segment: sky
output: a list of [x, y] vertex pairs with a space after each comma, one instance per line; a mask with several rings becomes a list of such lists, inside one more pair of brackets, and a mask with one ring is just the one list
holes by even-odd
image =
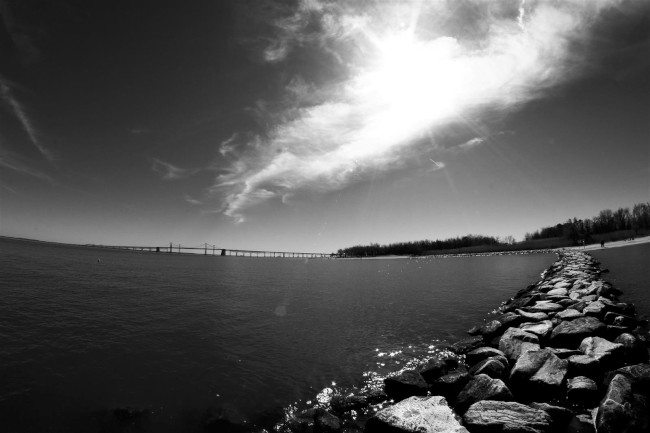
[[525, 233], [574, 218], [591, 218], [598, 212], [650, 201], [650, 2], [642, 0], [489, 1], [461, 0], [270, 1], [266, 0], [174, 1], [0, 0], [0, 235], [61, 242], [118, 245], [215, 245], [220, 248], [327, 253], [355, 245], [445, 238], [476, 234], [522, 239]]

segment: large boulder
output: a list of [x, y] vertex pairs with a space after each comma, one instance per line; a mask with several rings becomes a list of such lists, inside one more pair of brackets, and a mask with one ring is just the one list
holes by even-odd
[[432, 394], [439, 395], [446, 397], [450, 402], [455, 403], [456, 397], [470, 380], [472, 376], [467, 372], [462, 370], [458, 370], [438, 378], [430, 387]]
[[579, 317], [583, 317], [585, 315], [579, 311], [572, 308], [569, 308], [556, 314], [556, 318], [557, 317], [563, 320], [571, 320]]
[[564, 380], [567, 374], [568, 366], [568, 361], [561, 359], [555, 355], [551, 349], [543, 349], [536, 351], [530, 351], [522, 354], [511, 371], [510, 382], [514, 392], [521, 398], [528, 401], [555, 396], [559, 393]]
[[485, 374], [495, 379], [502, 379], [507, 376], [509, 367], [508, 360], [502, 355], [498, 355], [496, 356], [485, 359], [474, 365], [470, 368], [469, 373], [473, 375]]
[[550, 431], [553, 420], [544, 410], [535, 409], [517, 402], [491, 401], [480, 401], [470, 406], [463, 417], [463, 422], [472, 433], [511, 432], [545, 433]]
[[633, 393], [632, 389], [632, 385], [629, 379], [623, 375], [618, 374], [611, 380], [606, 393], [597, 410], [595, 420], [596, 429], [598, 433], [647, 433], [650, 428], [650, 422], [648, 414], [647, 400], [638, 394]]
[[644, 363], [646, 364], [639, 364], [627, 366], [618, 369], [607, 373], [604, 378], [604, 385], [608, 387], [613, 378], [618, 374], [625, 376], [630, 382], [634, 392], [643, 394], [650, 399], [650, 364]]
[[493, 379], [484, 374], [480, 374], [473, 377], [466, 385], [456, 398], [456, 407], [460, 413], [464, 412], [470, 405], [482, 400], [491, 400], [508, 401], [513, 399], [512, 394], [504, 382], [499, 379]]
[[553, 328], [553, 323], [549, 320], [545, 320], [533, 323], [527, 322], [528, 323], [523, 323], [518, 327], [525, 331], [537, 335], [541, 339], [545, 339], [551, 332]]
[[573, 320], [567, 321], [563, 321], [553, 329], [550, 339], [551, 344], [555, 347], [563, 347], [571, 349], [577, 348], [584, 338], [591, 336], [598, 335], [605, 330], [605, 326], [601, 321], [594, 317], [590, 316], [580, 317]]
[[647, 363], [649, 359], [648, 352], [645, 344], [641, 339], [634, 335], [629, 333], [623, 333], [614, 339], [613, 343], [621, 344], [623, 347], [623, 355], [627, 364]]
[[499, 342], [499, 350], [503, 352], [508, 359], [512, 362], [516, 361], [521, 354], [532, 350], [537, 350], [540, 348], [539, 343], [539, 338], [534, 334], [519, 329], [510, 327], [506, 331], [502, 336]]
[[467, 338], [456, 342], [452, 345], [450, 349], [456, 354], [463, 355], [479, 347], [484, 346], [484, 341], [483, 336], [479, 335], [473, 337]]
[[466, 429], [459, 422], [443, 397], [439, 396], [431, 396], [429, 397], [411, 397], [379, 411], [366, 423], [365, 432], [371, 433], [467, 433]]
[[428, 385], [422, 376], [417, 371], [411, 370], [407, 370], [395, 376], [388, 377], [384, 379], [385, 391], [389, 398], [393, 399], [398, 401], [413, 396], [423, 396], [427, 395]]
[[[295, 415], [286, 423], [291, 431], [302, 432], [335, 433], [341, 432], [342, 427], [339, 418], [322, 408], [310, 408]], [[243, 433], [251, 430], [245, 426], [242, 430], [235, 430], [229, 429], [224, 425], [220, 425], [211, 431], [220, 432], [237, 432], [241, 431]]]
[[450, 365], [446, 360], [438, 358], [432, 358], [419, 368], [418, 371], [425, 381], [430, 384], [440, 377], [448, 373], [450, 369]]
[[488, 346], [484, 346], [473, 350], [466, 354], [466, 363], [469, 365], [473, 365], [485, 359], [496, 356], [505, 356], [505, 354], [499, 350]]
[[589, 378], [584, 376], [577, 376], [567, 381], [567, 399], [572, 403], [589, 407], [593, 407], [598, 400], [598, 388], [596, 382]]
[[541, 312], [527, 312], [519, 309], [515, 311], [518, 314], [522, 317], [523, 320], [531, 322], [535, 321], [539, 321], [548, 319], [549, 315], [547, 313]]
[[598, 359], [592, 356], [582, 354], [580, 355], [573, 355], [568, 358], [569, 366], [569, 376], [585, 376], [593, 378], [599, 377], [602, 373]]
[[541, 410], [545, 411], [549, 415], [550, 415], [553, 421], [551, 427], [551, 431], [564, 431], [564, 427], [566, 426], [574, 415], [574, 414], [571, 410], [564, 407], [552, 405], [547, 403], [539, 402], [533, 402], [528, 405], [532, 408]]
[[597, 359], [602, 368], [607, 369], [618, 367], [624, 364], [623, 353], [623, 346], [620, 344], [613, 343], [601, 337], [587, 337], [580, 344], [579, 348], [585, 355], [593, 357]]

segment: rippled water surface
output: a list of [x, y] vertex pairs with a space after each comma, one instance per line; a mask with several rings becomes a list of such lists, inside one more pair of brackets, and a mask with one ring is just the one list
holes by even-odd
[[602, 267], [610, 270], [609, 274], [603, 274], [603, 278], [611, 282], [623, 291], [621, 300], [635, 304], [639, 316], [645, 319], [650, 319], [650, 243], [614, 248], [605, 248], [591, 252], [592, 256], [602, 262]]
[[222, 410], [230, 417], [255, 422], [261, 414], [271, 413], [295, 401], [310, 399], [326, 385], [348, 386], [360, 382], [363, 373], [383, 363], [390, 368], [399, 361], [377, 355], [459, 338], [518, 290], [538, 280], [540, 273], [556, 258], [552, 254], [480, 257], [369, 260], [287, 259], [260, 259], [128, 252], [0, 239], [0, 417], [4, 431], [29, 432], [61, 431], [80, 432], [111, 431], [110, 410], [126, 406], [145, 407], [153, 412], [144, 431], [201, 431], [201, 420], [209, 410]]

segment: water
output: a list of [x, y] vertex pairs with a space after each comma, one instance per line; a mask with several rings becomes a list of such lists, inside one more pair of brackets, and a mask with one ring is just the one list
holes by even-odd
[[617, 248], [608, 248], [592, 251], [590, 254], [602, 263], [602, 267], [610, 270], [610, 274], [603, 274], [603, 278], [609, 281], [623, 291], [621, 301], [635, 303], [638, 316], [650, 321], [650, 243], [636, 245]]
[[550, 254], [433, 259], [345, 260], [260, 259], [128, 252], [25, 242], [0, 238], [0, 417], [5, 432], [77, 432], [124, 431], [110, 417], [112, 408], [128, 406], [147, 408], [153, 413], [140, 431], [201, 431], [201, 421], [209, 410], [223, 410], [229, 418], [257, 423], [260, 414], [271, 413], [296, 401], [313, 398], [323, 387], [357, 385], [365, 372], [379, 368], [397, 369], [404, 358], [390, 355], [436, 344], [441, 340], [455, 341], [518, 290], [538, 280], [540, 274], [556, 257]]

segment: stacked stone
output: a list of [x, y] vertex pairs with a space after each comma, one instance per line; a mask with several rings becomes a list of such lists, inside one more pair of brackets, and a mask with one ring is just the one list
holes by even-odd
[[[472, 336], [453, 345], [452, 350], [465, 357], [465, 363], [459, 363], [456, 358], [436, 359], [416, 370], [405, 371], [384, 381], [386, 397], [398, 402], [376, 413], [365, 425], [365, 432], [518, 432], [541, 433], [561, 432], [574, 433], [650, 433], [650, 369], [646, 323], [636, 318], [634, 305], [621, 302], [616, 297], [621, 293], [602, 278], [598, 262], [582, 251], [560, 251], [558, 260], [543, 274], [539, 282], [520, 291], [502, 306], [500, 314], [491, 321], [468, 331]], [[330, 425], [326, 428], [312, 431], [343, 431]], [[346, 431], [361, 431], [359, 426]], [[316, 416], [312, 425], [318, 425]]]

